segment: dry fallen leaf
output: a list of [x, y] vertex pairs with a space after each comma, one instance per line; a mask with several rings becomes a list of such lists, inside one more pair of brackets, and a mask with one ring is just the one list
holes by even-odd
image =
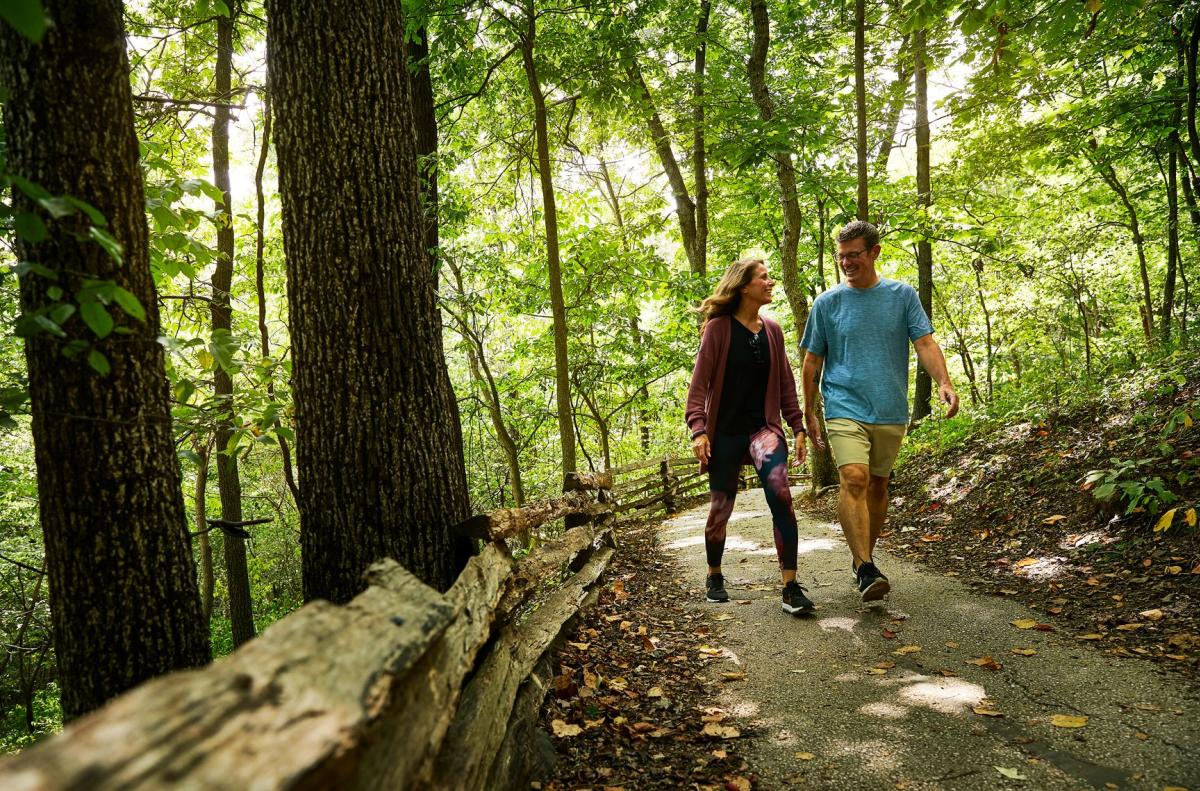
[[661, 687], [655, 686], [650, 689], [646, 694], [646, 697], [651, 698], [658, 698], [663, 697], [664, 693]]
[[945, 644], [946, 647], [952, 649], [957, 649], [960, 647], [958, 643], [953, 641], [947, 641]]
[[1177, 565], [1171, 565], [1167, 566], [1165, 570], [1167, 574], [1172, 575], [1176, 575], [1181, 574], [1183, 570], [1181, 566]]
[[1163, 610], [1155, 608], [1157, 609], [1152, 609], [1141, 611], [1139, 615], [1152, 621], [1156, 621], [1161, 620], [1164, 616]]
[[1037, 563], [1038, 559], [1031, 557], [1025, 557], [1014, 564], [1015, 567], [1025, 567], [1033, 565]]
[[725, 613], [721, 613], [723, 614], [716, 615], [713, 620], [717, 621], [721, 621], [732, 620], [735, 616]]
[[1004, 717], [1003, 713], [997, 710], [981, 705], [973, 707], [972, 709], [975, 714], [989, 717]]
[[1037, 654], [1036, 650], [1032, 648], [1012, 648], [1010, 652], [1017, 655], [1026, 656], [1031, 656]]
[[1147, 625], [1144, 623], [1125, 623], [1117, 626], [1116, 629], [1122, 631], [1132, 631], [1140, 629]]
[[897, 633], [889, 629], [885, 628], [882, 631], [882, 636], [886, 639], [896, 639]]
[[895, 662], [887, 660], [883, 660], [874, 664], [873, 668], [886, 670], [896, 667]]
[[726, 791], [751, 791], [752, 786], [750, 780], [745, 777], [725, 775], [725, 787]]
[[1050, 724], [1055, 727], [1066, 728], [1077, 728], [1084, 727], [1087, 723], [1089, 718], [1085, 715], [1077, 715], [1055, 714], [1050, 717]]
[[582, 733], [582, 729], [579, 725], [569, 724], [560, 719], [554, 719], [551, 724], [554, 736], [561, 738], [575, 736]]
[[1103, 635], [1096, 633], [1090, 633], [1088, 634], [1079, 635], [1075, 638], [1079, 640], [1092, 641], [1103, 640]]
[[976, 665], [986, 669], [996, 671], [1002, 669], [1003, 665], [995, 660], [991, 655], [969, 660], [965, 660], [965, 663]]
[[1052, 525], [1065, 520], [1069, 517], [1059, 514], [1057, 514], [1042, 520], [1042, 524]]
[[895, 655], [904, 655], [919, 652], [921, 651], [921, 646], [913, 644], [911, 645], [904, 645], [892, 652]]
[[796, 752], [794, 755], [795, 759], [807, 761], [815, 759], [815, 754], [808, 752]]
[[1037, 626], [1037, 620], [1026, 618], [1016, 619], [1010, 622], [1010, 624], [1020, 629], [1031, 629]]
[[725, 726], [711, 722], [705, 725], [701, 732], [703, 735], [726, 739], [738, 738], [741, 734], [735, 727]]
[[747, 677], [745, 672], [723, 672], [721, 675], [722, 680], [729, 681], [734, 681], [743, 680]]
[[570, 642], [569, 640], [568, 645], [581, 651], [587, 651], [590, 647], [590, 643], [574, 642]]

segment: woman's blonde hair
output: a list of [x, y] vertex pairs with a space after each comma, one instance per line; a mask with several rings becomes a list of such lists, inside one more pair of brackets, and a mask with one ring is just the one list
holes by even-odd
[[712, 295], [703, 300], [698, 310], [704, 318], [701, 328], [701, 332], [708, 321], [719, 316], [734, 314], [740, 305], [741, 289], [751, 282], [759, 265], [764, 265], [764, 260], [756, 258], [744, 258], [732, 263], [719, 281]]

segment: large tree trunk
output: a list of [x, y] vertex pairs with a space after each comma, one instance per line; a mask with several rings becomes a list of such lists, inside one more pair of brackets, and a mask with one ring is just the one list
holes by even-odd
[[[123, 331], [99, 337], [76, 315], [63, 320], [64, 339], [42, 332], [25, 340], [39, 496], [62, 707], [65, 719], [73, 719], [147, 679], [167, 671], [205, 664], [209, 657], [208, 635], [201, 618], [195, 566], [187, 533], [180, 474], [172, 438], [169, 391], [159, 333], [159, 316], [149, 265], [143, 186], [134, 126], [121, 3], [114, 0], [50, 0], [42, 4], [53, 23], [40, 44], [32, 44], [0, 24], [0, 83], [9, 91], [5, 112], [8, 171], [37, 183], [54, 195], [67, 195], [90, 203], [107, 217], [107, 230], [123, 247], [122, 263], [88, 238], [88, 221], [80, 214], [54, 220], [20, 190], [15, 190], [14, 210], [38, 214], [49, 226], [43, 241], [17, 238], [17, 256], [55, 272], [54, 279], [29, 272], [20, 281], [22, 311], [28, 314], [56, 303], [47, 289], [63, 288], [66, 300], [86, 299], [85, 280], [112, 281], [135, 296], [146, 311], [141, 322], [111, 307], [108, 314]], [[111, 370], [99, 376], [84, 359], [101, 363], [102, 354]], [[62, 354], [72, 340], [90, 351], [66, 357]]]
[[405, 23], [393, 5], [382, 1], [284, 2], [268, 2], [268, 63], [276, 117], [276, 135], [294, 361], [293, 380], [305, 598], [346, 602], [365, 587], [362, 574], [370, 563], [391, 556], [433, 588], [447, 590], [470, 553], [470, 544], [453, 538], [448, 529], [468, 516], [466, 477], [452, 392], [444, 360], [434, 275], [427, 256], [404, 44]]
[[[800, 344], [809, 312], [808, 298], [800, 283], [797, 256], [798, 243], [801, 231], [801, 216], [797, 192], [794, 165], [789, 152], [774, 153], [784, 224], [784, 232], [780, 253], [782, 278], [796, 333], [799, 359], [803, 363], [806, 349]], [[774, 116], [774, 105], [766, 80], [766, 62], [770, 41], [769, 20], [765, 0], [750, 0], [754, 35], [748, 67], [748, 74], [752, 96], [763, 120], [770, 122]], [[814, 449], [812, 461], [814, 487], [830, 485], [836, 477], [830, 450], [827, 443], [825, 450]]]
[[[215, 72], [217, 100], [212, 138], [214, 180], [223, 197], [217, 208], [221, 215], [217, 223], [217, 258], [212, 280], [210, 312], [214, 340], [228, 339], [232, 329], [231, 293], [235, 244], [229, 169], [229, 102], [231, 94], [233, 21], [230, 15], [218, 15], [217, 20], [217, 54]], [[214, 395], [219, 407], [215, 446], [218, 484], [223, 520], [242, 521], [242, 495], [237, 455], [229, 451], [228, 446], [234, 432], [234, 414], [233, 385], [230, 371], [218, 362], [214, 368]], [[226, 533], [223, 542], [233, 646], [239, 646], [254, 637], [254, 628], [245, 539]]]
[[854, 58], [855, 80], [856, 120], [857, 188], [857, 219], [868, 220], [868, 192], [866, 98], [865, 75], [865, 0], [855, 0], [855, 43]]
[[1200, 47], [1200, 9], [1193, 14], [1191, 30], [1185, 50], [1185, 57], [1187, 92], [1187, 131], [1192, 160], [1195, 166], [1192, 176], [1191, 188], [1194, 194], [1200, 194], [1200, 134], [1197, 129], [1196, 115], [1198, 98], [1197, 77], [1197, 60]]
[[[928, 226], [928, 210], [932, 203], [930, 161], [930, 132], [928, 114], [926, 29], [922, 28], [914, 33], [914, 64], [916, 107], [917, 179], [917, 205], [922, 227], [921, 237], [917, 244], [918, 292], [921, 305], [932, 322], [933, 315], [932, 304], [932, 251], [926, 230]], [[915, 424], [931, 414], [932, 381], [928, 372], [918, 363], [916, 376], [914, 401], [911, 422]]]
[[538, 166], [542, 194], [555, 353], [557, 410], [562, 452], [562, 469], [564, 474], [576, 471], [576, 454], [567, 348], [567, 326], [565, 304], [562, 287], [556, 204], [549, 150], [546, 105], [534, 59], [534, 49], [536, 37], [536, 17], [532, 4], [529, 9], [528, 26], [523, 35], [521, 45], [524, 67], [533, 104]]
[[416, 133], [416, 146], [425, 220], [425, 245], [430, 257], [430, 265], [436, 272], [438, 268], [437, 250], [439, 243], [438, 216], [437, 151], [438, 135], [434, 94], [429, 64], [428, 32], [424, 27], [416, 31], [414, 40], [409, 43], [408, 57], [410, 62], [415, 65], [411, 73], [412, 106]]
[[695, 64], [695, 81], [693, 99], [693, 151], [692, 156], [694, 173], [696, 226], [695, 259], [692, 263], [692, 271], [702, 277], [706, 275], [707, 267], [708, 211], [707, 205], [709, 192], [707, 174], [705, 132], [705, 77], [708, 27], [711, 10], [710, 0], [701, 0], [696, 31], [697, 45]]

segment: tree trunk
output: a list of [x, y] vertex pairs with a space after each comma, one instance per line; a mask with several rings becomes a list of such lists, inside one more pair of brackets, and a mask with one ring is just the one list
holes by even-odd
[[866, 111], [865, 63], [865, 0], [855, 0], [855, 48], [854, 52], [856, 115], [857, 192], [857, 219], [868, 220], [868, 209], [867, 132]]
[[[202, 665], [209, 660], [208, 635], [201, 618], [195, 566], [188, 538], [180, 475], [172, 438], [169, 390], [159, 336], [159, 317], [149, 262], [142, 176], [139, 166], [121, 4], [115, 0], [48, 0], [42, 4], [53, 23], [40, 44], [32, 45], [6, 25], [0, 26], [0, 83], [9, 91], [5, 112], [8, 170], [57, 195], [68, 195], [91, 204], [107, 218], [106, 230], [123, 246], [121, 263], [88, 238], [88, 222], [79, 214], [54, 220], [20, 190], [14, 190], [14, 211], [37, 214], [49, 225], [46, 237], [37, 243], [18, 237], [16, 255], [56, 273], [54, 279], [29, 272], [20, 278], [22, 313], [29, 314], [56, 303], [47, 289], [62, 288], [67, 300], [86, 299], [86, 280], [110, 281], [134, 295], [146, 312], [141, 322], [111, 307], [108, 316], [128, 334], [98, 334], [75, 315], [63, 320], [61, 340], [46, 332], [30, 336], [25, 342], [40, 507], [63, 717], [69, 721], [149, 678], [171, 670]], [[98, 376], [84, 357], [102, 366], [101, 354], [111, 370]]]
[[[263, 180], [270, 147], [272, 118], [269, 93], [263, 98], [263, 127], [261, 147], [255, 177], [257, 215], [256, 240], [256, 292], [258, 304], [258, 324], [260, 335], [261, 356], [264, 361], [270, 359], [270, 342], [266, 319], [265, 264], [264, 256], [265, 244], [265, 200]], [[299, 492], [293, 471], [290, 447], [284, 436], [277, 434], [276, 439], [280, 449], [283, 477], [295, 503], [299, 501]], [[269, 376], [266, 385], [268, 397], [275, 402], [274, 376]]]
[[826, 290], [827, 286], [824, 268], [825, 249], [826, 241], [826, 205], [824, 199], [817, 199], [818, 226], [816, 250], [817, 256], [817, 268], [819, 280], [819, 287], [822, 292]]
[[[809, 304], [799, 279], [797, 252], [801, 229], [801, 216], [796, 186], [795, 172], [790, 153], [786, 151], [774, 154], [784, 225], [784, 232], [780, 252], [782, 277], [795, 328], [799, 358], [802, 365], [806, 351], [800, 343], [809, 313]], [[770, 39], [769, 20], [765, 0], [750, 0], [754, 35], [748, 70], [752, 96], [764, 121], [770, 122], [774, 116], [774, 104], [765, 78]], [[824, 450], [814, 449], [812, 461], [814, 488], [830, 485], [837, 478], [828, 443]], [[817, 404], [818, 420], [822, 409]]]
[[[232, 335], [231, 293], [235, 244], [229, 169], [229, 99], [231, 95], [233, 19], [227, 15], [218, 15], [216, 19], [217, 31], [217, 55], [214, 75], [218, 102], [212, 134], [214, 183], [224, 196], [216, 208], [220, 215], [217, 224], [217, 253], [215, 270], [212, 276], [211, 322], [214, 341], [220, 343]], [[235, 410], [231, 372], [218, 361], [214, 367], [214, 399], [219, 405], [215, 437], [217, 477], [223, 520], [242, 521], [241, 487], [237, 455], [227, 447], [234, 433]], [[226, 533], [223, 543], [233, 644], [236, 648], [254, 637], [254, 628], [245, 539]]]
[[693, 169], [694, 173], [696, 225], [695, 260], [692, 265], [692, 271], [704, 278], [707, 272], [708, 204], [709, 191], [707, 175], [705, 129], [705, 80], [707, 37], [711, 7], [711, 0], [701, 0], [696, 31], [697, 45], [695, 64], [695, 75], [693, 117]]
[[[1191, 168], [1182, 142], [1176, 135], [1176, 147], [1184, 176], [1180, 179], [1183, 189], [1185, 204], [1188, 208], [1192, 225], [1193, 237], [1196, 241], [1200, 252], [1200, 207], [1197, 203], [1196, 195], [1191, 186], [1194, 180], [1194, 175], [1190, 178]], [[1186, 268], [1181, 254], [1180, 260], [1179, 273], [1183, 288], [1183, 301], [1180, 324], [1181, 330], [1181, 345], [1186, 347], [1188, 343], [1188, 312], [1190, 305], [1190, 294]]]
[[1153, 319], [1154, 315], [1149, 282], [1148, 269], [1144, 246], [1144, 239], [1141, 234], [1137, 212], [1124, 186], [1120, 181], [1113, 166], [1109, 163], [1102, 161], [1096, 153], [1098, 145], [1093, 137], [1090, 142], [1091, 153], [1089, 158], [1093, 165], [1120, 200], [1125, 209], [1129, 219], [1129, 228], [1132, 235], [1139, 261], [1139, 272], [1143, 292], [1142, 319], [1144, 334], [1148, 343], [1153, 344]]
[[654, 146], [666, 174], [674, 196], [683, 244], [692, 274], [703, 274], [704, 270], [698, 251], [698, 241], [696, 207], [691, 198], [673, 150], [669, 135], [654, 103], [652, 95], [638, 63], [636, 53], [629, 49], [625, 54], [625, 66], [627, 75], [641, 105], [646, 122], [650, 130]]
[[539, 176], [542, 194], [554, 339], [556, 376], [556, 400], [562, 452], [562, 468], [564, 475], [577, 470], [575, 439], [570, 388], [569, 363], [567, 349], [567, 325], [565, 305], [562, 287], [556, 203], [550, 159], [545, 99], [537, 72], [534, 56], [536, 33], [536, 17], [531, 3], [525, 32], [521, 44], [524, 66], [533, 105]]
[[[928, 114], [927, 73], [927, 32], [924, 27], [914, 33], [914, 61], [917, 161], [917, 200], [918, 214], [921, 219], [922, 234], [917, 244], [918, 291], [920, 302], [931, 322], [933, 318], [932, 293], [932, 250], [927, 231], [929, 222], [928, 211], [932, 203], [930, 161], [930, 132]], [[915, 381], [915, 393], [911, 421], [914, 425], [931, 414], [932, 381], [930, 374], [918, 363]]]
[[1185, 58], [1187, 90], [1187, 130], [1192, 160], [1196, 168], [1193, 172], [1191, 186], [1194, 194], [1200, 194], [1200, 134], [1197, 129], [1196, 115], [1198, 98], [1197, 77], [1197, 58], [1200, 45], [1200, 9], [1193, 14], [1191, 31], [1185, 50]]
[[977, 297], [983, 313], [985, 322], [985, 334], [987, 401], [989, 407], [993, 400], [993, 371], [994, 349], [992, 335], [992, 326], [990, 312], [987, 306], [985, 293], [982, 283], [983, 262], [978, 259], [972, 265], [974, 270], [977, 287]]
[[469, 514], [465, 469], [453, 395], [444, 359], [435, 279], [428, 263], [404, 45], [405, 22], [393, 5], [382, 1], [293, 2], [268, 1], [268, 65], [276, 113], [276, 138], [294, 361], [293, 380], [305, 598], [346, 602], [365, 587], [363, 573], [371, 562], [390, 556], [432, 587], [445, 591], [452, 583], [472, 550], [469, 541], [452, 537], [448, 530]]

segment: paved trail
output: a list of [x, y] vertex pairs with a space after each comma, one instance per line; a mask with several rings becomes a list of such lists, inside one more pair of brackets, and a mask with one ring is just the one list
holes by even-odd
[[[883, 601], [863, 606], [852, 584], [848, 553], [837, 525], [800, 518], [799, 577], [818, 607], [813, 615], [799, 618], [783, 613], [769, 515], [761, 490], [741, 492], [729, 528], [724, 569], [732, 602], [722, 605], [703, 602], [705, 505], [663, 523], [659, 542], [678, 563], [681, 579], [697, 590], [695, 610], [709, 615], [725, 632], [719, 643], [727, 652], [710, 673], [744, 671], [747, 679], [726, 684], [719, 704], [755, 727], [742, 749], [765, 788], [896, 789], [1161, 789], [1175, 787], [1200, 791], [1200, 688], [1142, 661], [1109, 657], [1068, 633], [1019, 629], [1009, 622], [1039, 616], [1016, 602], [974, 593], [956, 580], [876, 552], [876, 561], [892, 581], [892, 594]], [[1052, 725], [1053, 714], [1088, 718], [1084, 727], [1065, 728]], [[997, 670], [967, 663], [989, 655], [1003, 667]], [[979, 715], [972, 709], [982, 706], [1003, 714], [999, 717]], [[1016, 655], [1012, 649], [1034, 649], [1030, 656]]]

